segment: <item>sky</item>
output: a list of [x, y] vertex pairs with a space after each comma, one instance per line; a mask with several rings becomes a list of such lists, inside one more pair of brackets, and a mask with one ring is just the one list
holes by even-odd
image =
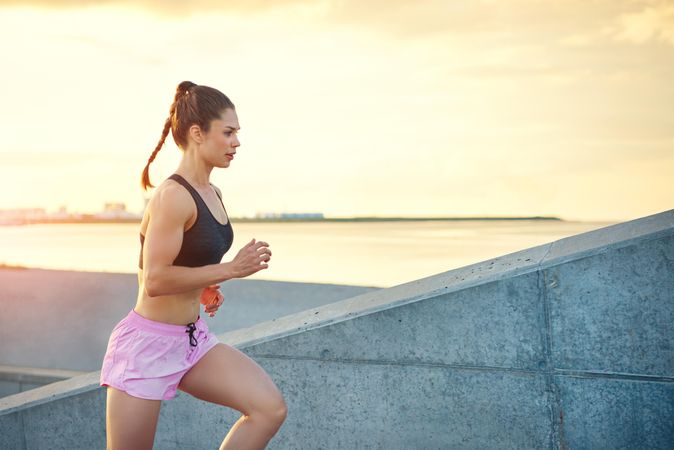
[[[236, 104], [242, 144], [229, 168], [213, 170], [210, 180], [220, 188], [230, 217], [246, 217], [261, 212], [321, 212], [329, 217], [368, 216], [556, 216], [567, 220], [626, 221], [674, 208], [674, 0], [501, 0], [407, 1], [305, 0], [212, 1], [0, 1], [0, 85], [4, 88], [0, 105], [0, 209], [67, 207], [68, 211], [96, 212], [107, 202], [125, 202], [129, 211], [140, 212], [151, 193], [140, 189], [140, 175], [159, 138], [177, 83], [186, 80], [220, 89]], [[182, 154], [169, 137], [150, 169], [155, 186], [175, 170]]]

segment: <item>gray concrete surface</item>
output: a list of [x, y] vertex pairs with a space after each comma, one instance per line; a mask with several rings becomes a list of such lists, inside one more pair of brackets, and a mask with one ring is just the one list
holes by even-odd
[[56, 369], [43, 369], [30, 367], [12, 366], [4, 365], [0, 364], [0, 397], [14, 394], [35, 388], [41, 386], [87, 373], [82, 371], [75, 371]]
[[[580, 449], [670, 449], [674, 440], [674, 254], [674, 214], [674, 210], [612, 226], [398, 286], [374, 291], [220, 335], [221, 341], [243, 350], [267, 370], [284, 394], [289, 407], [288, 419], [270, 444], [269, 449], [341, 448]], [[98, 387], [98, 371], [0, 399], [0, 448], [105, 448], [105, 391]], [[176, 399], [163, 404], [155, 442], [156, 449], [216, 448], [240, 413], [193, 398], [181, 391]]]
[[[124, 274], [33, 269], [18, 270], [0, 270], [0, 303], [2, 307], [0, 318], [0, 364], [14, 366], [82, 371], [99, 370], [111, 330], [135, 305], [138, 287], [136, 274]], [[225, 300], [215, 317], [203, 316], [211, 330], [218, 334], [235, 329], [245, 327], [309, 308], [345, 299], [375, 289], [370, 287], [324, 284], [235, 279], [220, 284]]]
[[[136, 274], [102, 273], [36, 269], [0, 270], [0, 303], [2, 307], [0, 318], [0, 391], [0, 398], [64, 379], [77, 374], [100, 369], [111, 330], [135, 305], [138, 286]], [[219, 334], [230, 330], [245, 327], [309, 308], [344, 299], [377, 288], [357, 286], [237, 279], [221, 283], [221, 291], [225, 297], [225, 302], [213, 318], [203, 315], [210, 329]]]

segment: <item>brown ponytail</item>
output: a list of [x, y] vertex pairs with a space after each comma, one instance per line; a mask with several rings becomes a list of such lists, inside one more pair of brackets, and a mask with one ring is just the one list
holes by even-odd
[[173, 102], [170, 107], [169, 116], [166, 120], [158, 144], [152, 153], [142, 173], [141, 184], [144, 191], [149, 187], [154, 187], [151, 183], [149, 177], [149, 166], [154, 160], [157, 154], [162, 147], [170, 130], [174, 140], [178, 146], [184, 149], [187, 145], [187, 133], [190, 126], [196, 123], [206, 134], [209, 130], [211, 121], [218, 118], [227, 109], [234, 109], [233, 103], [222, 92], [207, 86], [201, 86], [189, 81], [183, 81], [177, 87]]

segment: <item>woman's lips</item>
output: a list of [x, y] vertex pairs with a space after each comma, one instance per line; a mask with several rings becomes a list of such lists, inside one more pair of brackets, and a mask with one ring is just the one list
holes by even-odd
[[226, 156], [231, 160], [235, 159], [234, 158], [234, 154], [227, 154]]

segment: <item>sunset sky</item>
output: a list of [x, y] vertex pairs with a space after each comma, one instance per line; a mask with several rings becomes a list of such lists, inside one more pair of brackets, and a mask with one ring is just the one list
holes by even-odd
[[[210, 180], [222, 189], [227, 210], [232, 217], [250, 216], [258, 212], [322, 212], [327, 216], [509, 216], [554, 215], [570, 220], [628, 220], [674, 208], [674, 1], [586, 0], [323, 1], [215, 1], [169, 2], [149, 1], [0, 1], [0, 43], [1, 79], [0, 209], [42, 207], [52, 211], [64, 204], [70, 211], [95, 212], [106, 202], [123, 202], [136, 213], [144, 206], [139, 176], [159, 137], [177, 84], [185, 80], [216, 87], [230, 97], [237, 107], [242, 145], [229, 169], [215, 169]], [[181, 157], [170, 137], [150, 169], [155, 185], [173, 172]]]

